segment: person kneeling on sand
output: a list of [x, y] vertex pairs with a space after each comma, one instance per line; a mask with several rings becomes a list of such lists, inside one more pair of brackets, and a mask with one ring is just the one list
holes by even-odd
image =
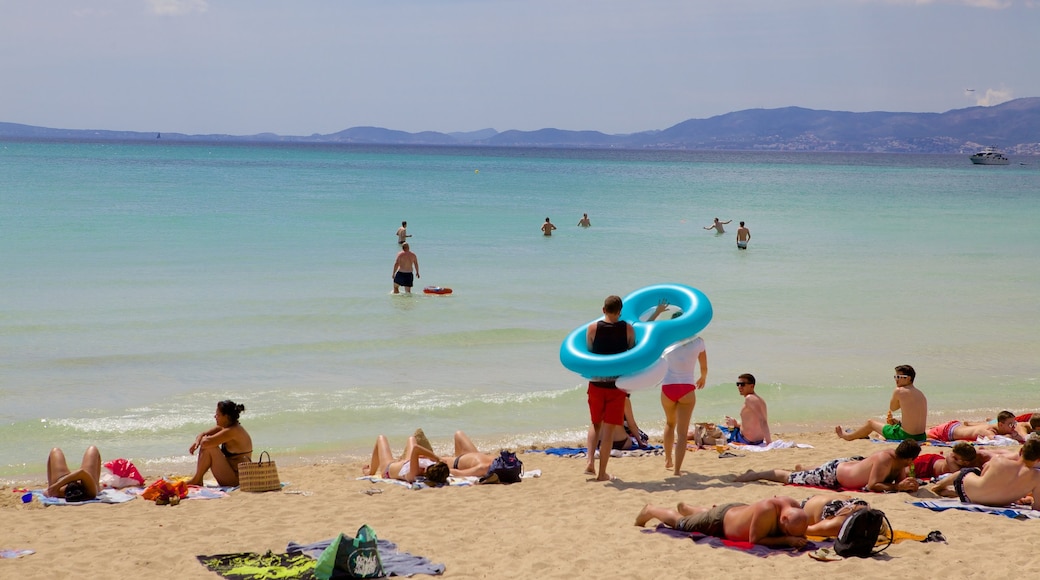
[[771, 547], [789, 547], [800, 548], [806, 545], [807, 514], [792, 497], [777, 496], [750, 504], [734, 503], [702, 507], [679, 503], [676, 510], [647, 504], [642, 508], [635, 521], [636, 526], [644, 527], [651, 519], [657, 519], [670, 528], [686, 532], [696, 532], [735, 541], [745, 541]]
[[363, 474], [370, 476], [380, 476], [387, 479], [394, 479], [414, 483], [419, 476], [424, 476], [426, 481], [438, 485], [446, 483], [451, 469], [433, 451], [418, 444], [414, 435], [410, 439], [400, 460], [394, 457], [387, 438], [383, 435], [379, 435], [374, 446], [370, 464], [364, 467]]
[[965, 468], [954, 474], [950, 474], [931, 487], [930, 490], [944, 497], [958, 497], [963, 503], [974, 503], [996, 507], [1007, 506], [1017, 502], [1031, 505], [1031, 509], [1040, 509], [1040, 472], [1035, 469], [1040, 458], [1040, 440], [1030, 439], [1021, 447], [1018, 457], [1012, 458], [998, 456], [989, 461], [981, 470], [977, 468]]
[[905, 476], [905, 472], [920, 453], [920, 445], [914, 440], [904, 440], [894, 449], [884, 449], [865, 458], [861, 457], [839, 458], [814, 469], [802, 470], [797, 465], [795, 471], [775, 470], [756, 472], [750, 470], [736, 478], [735, 482], [747, 482], [763, 480], [795, 485], [802, 485], [835, 489], [863, 489], [876, 492], [893, 491], [917, 491], [919, 482], [914, 478]]
[[[916, 374], [912, 366], [908, 365], [896, 366], [894, 378], [896, 386], [893, 391], [885, 423], [872, 419], [867, 420], [863, 426], [853, 432], [845, 433], [841, 426], [835, 426], [835, 434], [848, 441], [867, 438], [874, 432], [881, 433], [887, 440], [899, 440], [912, 439], [918, 441], [926, 441], [927, 400], [923, 392], [915, 387], [914, 382]], [[901, 410], [901, 420], [893, 419], [893, 411]]]
[[68, 502], [80, 502], [96, 499], [100, 486], [101, 460], [99, 450], [94, 446], [90, 446], [84, 453], [80, 468], [74, 472], [68, 467], [64, 453], [60, 448], [53, 448], [49, 454], [47, 468], [47, 480], [48, 486], [44, 492], [47, 497], [63, 498]]

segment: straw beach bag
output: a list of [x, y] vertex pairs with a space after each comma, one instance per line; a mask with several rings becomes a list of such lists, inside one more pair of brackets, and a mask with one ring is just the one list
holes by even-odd
[[[281, 490], [281, 485], [275, 462], [271, 460], [268, 452], [262, 451], [257, 462], [244, 462], [239, 465], [239, 486], [242, 491], [249, 492], [263, 492]], [[264, 461], [264, 456], [267, 456], [267, 462]]]

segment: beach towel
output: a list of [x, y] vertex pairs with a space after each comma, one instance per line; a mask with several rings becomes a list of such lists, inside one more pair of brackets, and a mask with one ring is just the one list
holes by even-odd
[[729, 444], [743, 451], [762, 452], [778, 449], [798, 448], [805, 449], [813, 449], [814, 447], [808, 444], [777, 439], [768, 444], [758, 445], [749, 445], [730, 442]]
[[306, 555], [275, 554], [269, 551], [265, 554], [253, 553], [243, 553], [221, 554], [208, 556], [202, 555], [196, 557], [200, 564], [224, 578], [231, 580], [251, 580], [284, 579], [315, 580], [313, 572], [317, 561]]
[[[228, 497], [229, 493], [238, 489], [238, 486], [220, 486], [216, 485], [212, 486], [197, 486], [191, 485], [187, 487], [187, 494], [183, 499], [187, 500], [200, 499], [219, 499]], [[126, 488], [122, 491], [135, 495], [141, 495], [145, 492], [146, 488], [142, 487]]]
[[955, 498], [942, 498], [938, 499], [921, 500], [908, 502], [912, 505], [939, 512], [952, 509], [1000, 515], [1014, 519], [1024, 520], [1029, 519], [1040, 519], [1040, 511], [1031, 509], [1012, 507], [994, 507], [971, 503], [964, 503]]
[[67, 505], [74, 506], [95, 503], [102, 503], [113, 504], [124, 503], [135, 499], [137, 495], [126, 490], [104, 489], [98, 492], [97, 498], [80, 502], [68, 502], [63, 498], [50, 497], [43, 494], [43, 490], [33, 490], [33, 497], [45, 505], [50, 506], [58, 505], [63, 506]]
[[20, 550], [0, 550], [0, 558], [5, 559], [11, 559], [20, 558], [24, 556], [30, 555], [35, 553], [35, 551], [30, 549], [22, 549]]
[[778, 555], [798, 556], [805, 552], [815, 551], [822, 546], [810, 540], [803, 548], [792, 548], [788, 547], [776, 548], [769, 547], [745, 541], [736, 541], [710, 536], [695, 532], [685, 532], [673, 529], [663, 524], [659, 524], [655, 529], [642, 531], [646, 533], [661, 533], [675, 538], [692, 539], [695, 543], [709, 546], [713, 548], [727, 548], [746, 552], [759, 557], [766, 557]]
[[[524, 453], [543, 453], [563, 457], [587, 457], [587, 447], [552, 447], [539, 450], [528, 450]], [[645, 449], [611, 450], [611, 457], [624, 457], [628, 456], [632, 457], [663, 454], [663, 446], [658, 445], [656, 446], [651, 446]]]
[[[439, 575], [444, 573], [445, 565], [433, 563], [426, 558], [398, 551], [396, 544], [384, 539], [378, 539], [377, 546], [380, 561], [385, 574], [389, 576], [411, 576], [417, 574]], [[287, 555], [305, 555], [316, 560], [327, 547], [333, 542], [335, 538], [324, 540], [309, 544], [299, 544], [295, 542], [289, 542], [287, 546]]]
[[[361, 476], [356, 479], [369, 481], [375, 483], [382, 483], [395, 485], [412, 489], [426, 489], [430, 488], [443, 487], [431, 485], [420, 479], [411, 483], [406, 481], [390, 478], [385, 478], [377, 476]], [[475, 485], [479, 482], [479, 478], [474, 476], [458, 477], [454, 476], [450, 476], [446, 485], [451, 486], [462, 487]]]

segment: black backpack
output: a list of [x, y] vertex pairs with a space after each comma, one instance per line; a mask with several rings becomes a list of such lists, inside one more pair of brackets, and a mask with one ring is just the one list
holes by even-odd
[[[892, 528], [884, 512], [877, 509], [865, 508], [853, 513], [843, 522], [834, 545], [834, 550], [837, 555], [844, 557], [854, 557], [866, 558], [884, 551], [893, 542]], [[884, 533], [885, 537], [879, 542], [885, 544], [878, 549], [879, 539]]]
[[480, 483], [499, 483], [508, 484], [520, 482], [523, 471], [523, 465], [514, 452], [502, 450], [499, 457], [494, 458], [486, 475], [480, 481]]

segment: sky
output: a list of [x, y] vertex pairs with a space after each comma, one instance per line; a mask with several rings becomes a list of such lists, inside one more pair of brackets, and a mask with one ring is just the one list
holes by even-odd
[[689, 119], [701, 119], [745, 109], [794, 106], [839, 111], [938, 112], [1040, 95], [1040, 0], [0, 0], [0, 121], [55, 128], [247, 135], [268, 132], [283, 135], [329, 134], [360, 125], [408, 131], [536, 130], [547, 127], [621, 134], [663, 129]]

